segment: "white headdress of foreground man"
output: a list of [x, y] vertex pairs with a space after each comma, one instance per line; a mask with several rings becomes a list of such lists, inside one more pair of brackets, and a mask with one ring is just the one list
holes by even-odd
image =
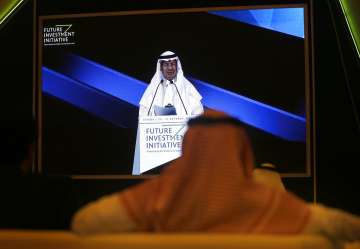
[[170, 51], [167, 51], [162, 53], [158, 59], [157, 64], [156, 71], [140, 101], [139, 116], [149, 116], [162, 115], [156, 110], [163, 110], [170, 109], [174, 110], [173, 115], [189, 116], [198, 115], [203, 113], [203, 107], [201, 101], [202, 97], [192, 84], [184, 76], [180, 60], [176, 54]]

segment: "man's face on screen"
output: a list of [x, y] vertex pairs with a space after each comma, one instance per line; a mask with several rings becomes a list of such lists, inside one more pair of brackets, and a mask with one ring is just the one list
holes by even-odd
[[161, 71], [163, 75], [164, 78], [168, 80], [172, 80], [176, 77], [177, 71], [177, 60], [170, 60], [168, 61], [162, 61], [161, 64]]

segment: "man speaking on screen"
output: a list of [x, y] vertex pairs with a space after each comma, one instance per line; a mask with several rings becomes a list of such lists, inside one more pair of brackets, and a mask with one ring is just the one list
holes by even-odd
[[201, 101], [202, 97], [192, 84], [184, 77], [180, 61], [177, 55], [171, 51], [167, 51], [162, 53], [158, 59], [156, 71], [150, 83], [144, 93], [140, 101], [139, 116], [155, 116], [170, 115], [191, 116], [203, 114], [203, 107]]

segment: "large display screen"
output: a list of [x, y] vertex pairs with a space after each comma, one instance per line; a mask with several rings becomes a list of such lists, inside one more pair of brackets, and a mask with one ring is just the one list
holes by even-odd
[[[306, 5], [296, 5], [279, 7], [259, 6], [248, 8], [240, 7], [170, 9], [166, 10], [144, 10], [40, 17], [39, 28], [38, 108], [40, 138], [38, 150], [38, 159], [41, 172], [49, 174], [100, 176], [111, 176], [154, 175], [181, 155], [181, 143], [186, 130], [186, 121], [208, 109], [223, 111], [243, 122], [252, 142], [257, 164], [272, 163], [285, 176], [310, 176], [312, 152], [311, 129], [311, 79], [307, 10]], [[174, 67], [166, 73], [175, 75], [167, 79], [164, 67]], [[166, 86], [172, 89], [169, 101], [165, 91]]]

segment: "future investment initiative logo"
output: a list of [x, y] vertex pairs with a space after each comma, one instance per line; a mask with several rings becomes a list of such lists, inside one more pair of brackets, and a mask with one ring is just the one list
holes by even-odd
[[43, 30], [43, 42], [44, 46], [52, 46], [67, 45], [71, 45], [75, 44], [75, 33], [72, 29], [72, 24], [60, 24], [62, 25], [45, 26]]

